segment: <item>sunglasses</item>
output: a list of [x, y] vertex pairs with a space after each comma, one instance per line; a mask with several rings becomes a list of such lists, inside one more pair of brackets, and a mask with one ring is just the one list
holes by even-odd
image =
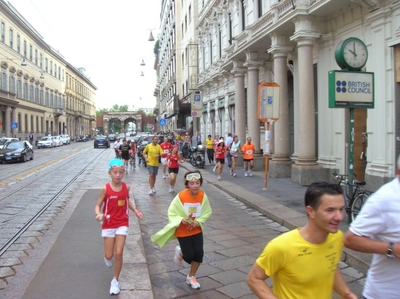
[[201, 178], [201, 177], [200, 173], [190, 173], [186, 175], [186, 179], [187, 181], [196, 180], [200, 180]]

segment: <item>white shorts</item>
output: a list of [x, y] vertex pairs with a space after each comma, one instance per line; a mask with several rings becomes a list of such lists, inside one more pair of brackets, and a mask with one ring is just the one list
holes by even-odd
[[167, 161], [167, 158], [162, 158], [161, 156], [161, 161], [162, 165], [166, 165]]
[[125, 237], [128, 233], [128, 227], [126, 226], [122, 226], [114, 229], [102, 229], [102, 237], [115, 238], [115, 235], [125, 235]]

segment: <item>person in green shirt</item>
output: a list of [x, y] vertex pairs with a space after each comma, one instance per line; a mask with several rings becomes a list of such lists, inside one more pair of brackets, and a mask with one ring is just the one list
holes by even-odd
[[150, 196], [156, 193], [155, 185], [156, 179], [156, 177], [158, 173], [159, 162], [159, 158], [163, 153], [161, 146], [158, 143], [158, 137], [153, 135], [152, 142], [147, 145], [143, 151], [143, 154], [147, 164], [147, 168], [149, 173], [149, 185], [150, 189], [149, 194]]

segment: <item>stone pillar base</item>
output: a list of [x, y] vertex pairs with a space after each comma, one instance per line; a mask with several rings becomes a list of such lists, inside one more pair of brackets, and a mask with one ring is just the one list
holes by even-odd
[[292, 182], [302, 186], [307, 186], [314, 182], [323, 180], [323, 178], [327, 178], [329, 174], [329, 169], [324, 169], [322, 166], [318, 165], [301, 165], [293, 164], [291, 170], [291, 178]]
[[[261, 171], [265, 170], [265, 156], [261, 156], [255, 155], [253, 159], [253, 170], [256, 171]], [[244, 155], [239, 155], [237, 162], [237, 167], [241, 167], [242, 168], [244, 167], [243, 156]], [[227, 166], [227, 160], [225, 163], [226, 163]]]
[[268, 177], [273, 178], [290, 178], [291, 176], [291, 171], [293, 163], [291, 160], [279, 161], [275, 161], [273, 160], [269, 162], [269, 168]]

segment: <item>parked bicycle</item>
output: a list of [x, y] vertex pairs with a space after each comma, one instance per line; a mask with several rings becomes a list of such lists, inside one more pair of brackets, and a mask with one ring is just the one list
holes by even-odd
[[332, 175], [338, 182], [339, 185], [343, 187], [345, 195], [345, 210], [348, 217], [349, 223], [353, 221], [356, 217], [360, 211], [363, 205], [366, 201], [368, 197], [373, 193], [366, 190], [361, 187], [366, 185], [366, 181], [355, 180], [351, 183], [348, 179], [348, 175], [338, 174], [334, 172]]

